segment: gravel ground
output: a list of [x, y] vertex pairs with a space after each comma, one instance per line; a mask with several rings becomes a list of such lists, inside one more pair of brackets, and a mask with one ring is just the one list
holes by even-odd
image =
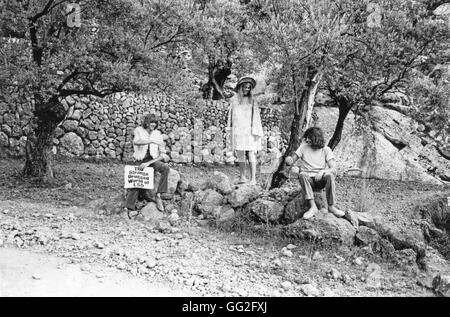
[[[95, 199], [113, 197], [121, 192], [123, 166], [114, 162], [91, 163], [77, 160], [59, 159], [54, 166], [58, 182], [42, 186], [32, 180], [25, 181], [17, 177], [23, 163], [18, 160], [2, 159], [0, 163], [0, 248], [11, 248], [22, 249], [44, 257], [49, 256], [58, 258], [66, 265], [76, 265], [89, 271], [97, 267], [108, 267], [108, 276], [125, 273], [132, 278], [137, 278], [150, 285], [156, 283], [162, 287], [201, 296], [433, 296], [432, 292], [417, 283], [429, 277], [415, 267], [399, 267], [361, 248], [345, 247], [323, 249], [316, 245], [300, 241], [292, 241], [278, 236], [271, 231], [256, 233], [250, 229], [237, 232], [229, 232], [215, 228], [203, 226], [194, 219], [182, 221], [179, 226], [160, 230], [151, 227], [147, 223], [129, 219], [123, 215], [103, 216], [87, 208], [87, 204]], [[416, 205], [439, 195], [450, 195], [449, 189], [377, 180], [364, 182], [354, 178], [338, 178], [338, 193], [341, 207], [355, 209], [362, 203], [363, 207], [378, 212], [397, 225], [414, 228], [418, 225], [411, 220]], [[190, 182], [198, 185], [213, 174], [214, 170], [219, 170], [232, 177], [237, 177], [237, 169], [229, 167], [198, 167], [172, 166], [183, 174]], [[292, 252], [282, 251], [285, 247]]]

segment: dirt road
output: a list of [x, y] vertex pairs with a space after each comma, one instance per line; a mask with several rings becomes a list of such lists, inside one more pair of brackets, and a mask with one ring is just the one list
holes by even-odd
[[66, 260], [45, 254], [10, 248], [0, 248], [0, 296], [29, 297], [90, 297], [94, 296], [111, 297], [150, 297], [195, 296], [192, 291], [172, 289], [160, 284], [149, 283], [142, 279], [136, 278], [122, 272], [96, 264], [92, 265], [68, 264]]

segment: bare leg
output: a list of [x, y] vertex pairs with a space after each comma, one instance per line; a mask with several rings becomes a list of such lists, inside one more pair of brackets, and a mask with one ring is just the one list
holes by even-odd
[[247, 180], [246, 176], [245, 178], [246, 163], [244, 162], [239, 162], [240, 179], [240, 182], [246, 182]]
[[250, 167], [251, 177], [250, 184], [251, 184], [255, 185], [256, 183], [256, 162], [251, 162], [249, 163]]
[[345, 212], [336, 208], [335, 200], [336, 192], [335, 194], [336, 190], [335, 178], [333, 174], [326, 174], [324, 175], [324, 179], [326, 182], [326, 186], [325, 186], [327, 198], [328, 207], [328, 211], [335, 215], [337, 217], [343, 217], [345, 214]]
[[312, 178], [308, 175], [304, 173], [300, 173], [299, 177], [299, 181], [302, 188], [303, 194], [305, 198], [309, 203], [310, 207], [307, 212], [303, 215], [303, 219], [309, 219], [313, 217], [318, 211], [318, 209], [314, 200], [314, 196], [312, 188]]

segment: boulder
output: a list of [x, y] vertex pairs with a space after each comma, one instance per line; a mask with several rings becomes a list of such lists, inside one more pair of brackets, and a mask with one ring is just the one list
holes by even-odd
[[425, 269], [429, 272], [434, 274], [438, 273], [442, 273], [445, 269], [450, 267], [450, 263], [435, 249], [428, 247], [427, 250], [426, 255], [424, 259], [425, 265]]
[[[299, 194], [287, 204], [284, 210], [283, 218], [283, 222], [287, 224], [292, 223], [301, 218], [305, 212], [309, 209], [309, 204], [304, 198], [302, 193]], [[327, 207], [326, 201], [324, 201], [323, 192], [314, 192], [314, 196], [316, 204], [319, 210]]]
[[73, 154], [77, 156], [84, 154], [84, 145], [82, 140], [77, 134], [73, 132], [70, 132], [66, 134], [60, 139], [60, 144], [62, 151], [62, 152], [69, 153]]
[[381, 237], [389, 241], [393, 246], [396, 250], [411, 249], [415, 251], [418, 256], [418, 260], [425, 257], [426, 253], [426, 247], [422, 232], [418, 229], [411, 228], [406, 231], [396, 227], [391, 224], [387, 222], [382, 218], [374, 218], [373, 222], [369, 227], [376, 230]]
[[213, 181], [218, 192], [224, 195], [228, 195], [232, 192], [232, 188], [231, 183], [228, 177], [228, 176], [221, 172], [215, 171], [214, 173], [214, 177]]
[[439, 296], [448, 297], [450, 297], [450, 275], [444, 275], [438, 274], [433, 280], [433, 289], [435, 293]]
[[263, 199], [257, 199], [246, 206], [247, 211], [251, 212], [259, 218], [262, 222], [267, 223], [277, 223], [283, 215], [283, 211], [284, 209], [283, 205], [277, 202], [269, 200]]
[[328, 244], [335, 244], [333, 243], [348, 245], [353, 245], [356, 233], [356, 229], [346, 220], [341, 218], [336, 217], [330, 213], [325, 213], [321, 212], [309, 220], [300, 219], [295, 222], [284, 227], [284, 231], [287, 236], [303, 239], [313, 239]]
[[195, 195], [196, 206], [196, 210], [201, 213], [205, 215], [213, 216], [217, 211], [216, 209], [222, 205], [224, 201], [223, 196], [214, 190], [212, 189], [208, 189], [200, 192]]
[[259, 185], [255, 185], [245, 184], [238, 187], [238, 188], [234, 190], [228, 200], [231, 205], [233, 208], [240, 207], [241, 207], [250, 202], [258, 198], [262, 191], [262, 189]]
[[216, 224], [220, 226], [223, 226], [228, 224], [235, 218], [236, 214], [233, 208], [232, 208], [228, 206], [222, 206], [220, 209], [220, 213], [218, 214], [216, 214]]
[[[370, 110], [370, 116], [374, 129], [364, 128], [358, 128], [357, 120], [353, 114], [348, 114], [342, 135], [342, 139], [334, 151], [339, 169], [340, 174], [351, 168], [360, 168], [364, 176], [372, 178], [408, 181], [418, 181], [433, 184], [443, 184], [428, 171], [435, 168], [436, 172], [450, 170], [450, 161], [444, 158], [432, 144], [423, 145], [421, 138], [416, 130], [417, 122], [399, 112], [379, 106], [372, 106]], [[324, 129], [325, 139], [329, 139], [333, 134], [338, 115], [338, 109], [326, 107], [315, 107], [315, 111], [319, 119], [314, 123]]]
[[164, 214], [158, 210], [157, 205], [153, 202], [149, 202], [146, 206], [141, 209], [140, 214], [144, 219], [144, 220], [155, 224], [156, 225], [160, 220], [164, 219]]
[[368, 227], [363, 226], [359, 226], [358, 230], [355, 237], [355, 244], [359, 246], [365, 246], [372, 245], [380, 240], [380, 237], [377, 231]]

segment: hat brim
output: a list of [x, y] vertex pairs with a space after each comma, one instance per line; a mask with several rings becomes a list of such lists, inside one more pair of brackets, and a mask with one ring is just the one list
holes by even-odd
[[252, 89], [254, 89], [256, 85], [256, 80], [250, 77], [243, 77], [245, 78], [241, 78], [236, 85], [236, 89], [235, 87], [236, 91], [239, 87], [240, 86], [245, 83], [250, 83], [252, 85]]

